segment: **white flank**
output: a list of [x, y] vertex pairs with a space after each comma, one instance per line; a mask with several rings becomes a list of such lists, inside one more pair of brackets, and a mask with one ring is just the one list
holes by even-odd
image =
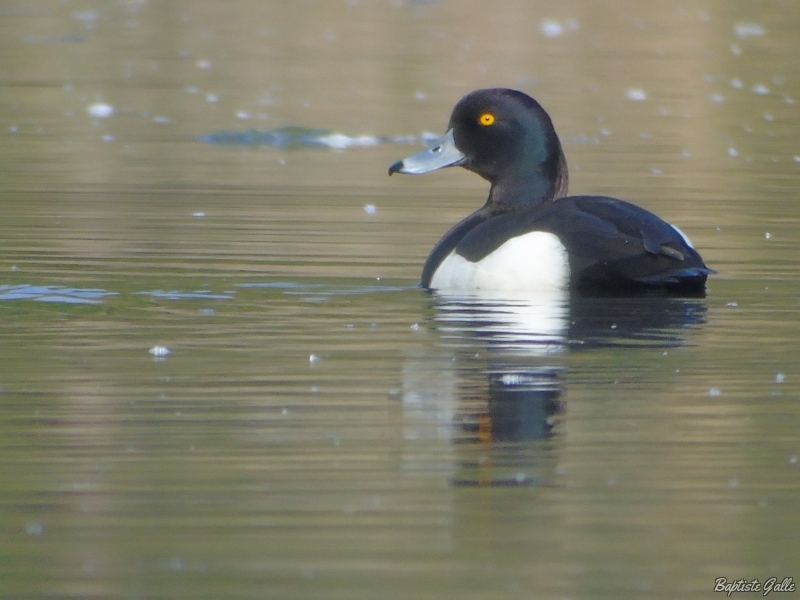
[[473, 263], [453, 251], [445, 259], [433, 275], [430, 287], [437, 290], [452, 291], [497, 290], [535, 290], [562, 289], [568, 286], [570, 274], [567, 251], [557, 236], [547, 232], [535, 231], [511, 239], [478, 262]]
[[691, 241], [686, 234], [680, 230], [676, 225], [670, 224], [673, 229], [681, 236], [684, 241], [690, 248], [694, 249], [694, 247]]

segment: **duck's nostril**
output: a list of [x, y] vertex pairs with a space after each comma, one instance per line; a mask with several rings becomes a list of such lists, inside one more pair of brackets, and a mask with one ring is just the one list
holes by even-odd
[[431, 152], [438, 153], [442, 151], [442, 146], [437, 146], [433, 148], [432, 147]]

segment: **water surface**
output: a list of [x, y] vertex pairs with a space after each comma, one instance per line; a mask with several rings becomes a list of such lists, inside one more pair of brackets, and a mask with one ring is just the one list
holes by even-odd
[[[713, 597], [714, 579], [797, 578], [800, 472], [797, 279], [800, 164], [800, 74], [796, 58], [800, 9], [783, 2], [632, 3], [422, 2], [356, 0], [345, 2], [41, 4], [0, 6], [0, 203], [0, 482], [0, 587], [7, 598], [556, 598]], [[466, 91], [498, 84], [533, 94], [552, 115], [568, 156], [571, 192], [610, 194], [635, 202], [681, 226], [717, 273], [703, 299], [450, 298], [430, 296], [416, 286], [423, 261], [442, 232], [485, 201], [486, 183], [456, 168], [422, 178], [386, 177], [386, 168], [444, 129], [451, 107]], [[271, 143], [270, 132], [292, 133], [291, 143]]]

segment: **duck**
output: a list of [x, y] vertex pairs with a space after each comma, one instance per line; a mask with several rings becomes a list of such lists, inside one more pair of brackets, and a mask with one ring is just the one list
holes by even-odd
[[563, 150], [550, 116], [536, 100], [519, 90], [495, 88], [470, 92], [455, 105], [445, 135], [427, 150], [399, 161], [389, 167], [389, 175], [396, 173], [418, 175], [457, 165], [486, 179], [490, 185], [487, 203], [452, 227], [433, 248], [423, 266], [420, 285], [428, 291], [449, 292], [566, 290], [581, 295], [627, 295], [653, 291], [690, 296], [705, 295], [707, 277], [713, 274], [682, 230], [645, 209], [618, 198], [589, 195], [568, 196], [568, 168]]

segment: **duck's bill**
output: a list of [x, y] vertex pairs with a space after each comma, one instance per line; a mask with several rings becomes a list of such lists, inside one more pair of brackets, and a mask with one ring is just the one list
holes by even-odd
[[404, 159], [392, 165], [389, 169], [389, 176], [394, 173], [413, 174], [422, 174], [446, 167], [461, 165], [465, 159], [465, 155], [456, 148], [452, 128], [435, 144], [423, 152]]

